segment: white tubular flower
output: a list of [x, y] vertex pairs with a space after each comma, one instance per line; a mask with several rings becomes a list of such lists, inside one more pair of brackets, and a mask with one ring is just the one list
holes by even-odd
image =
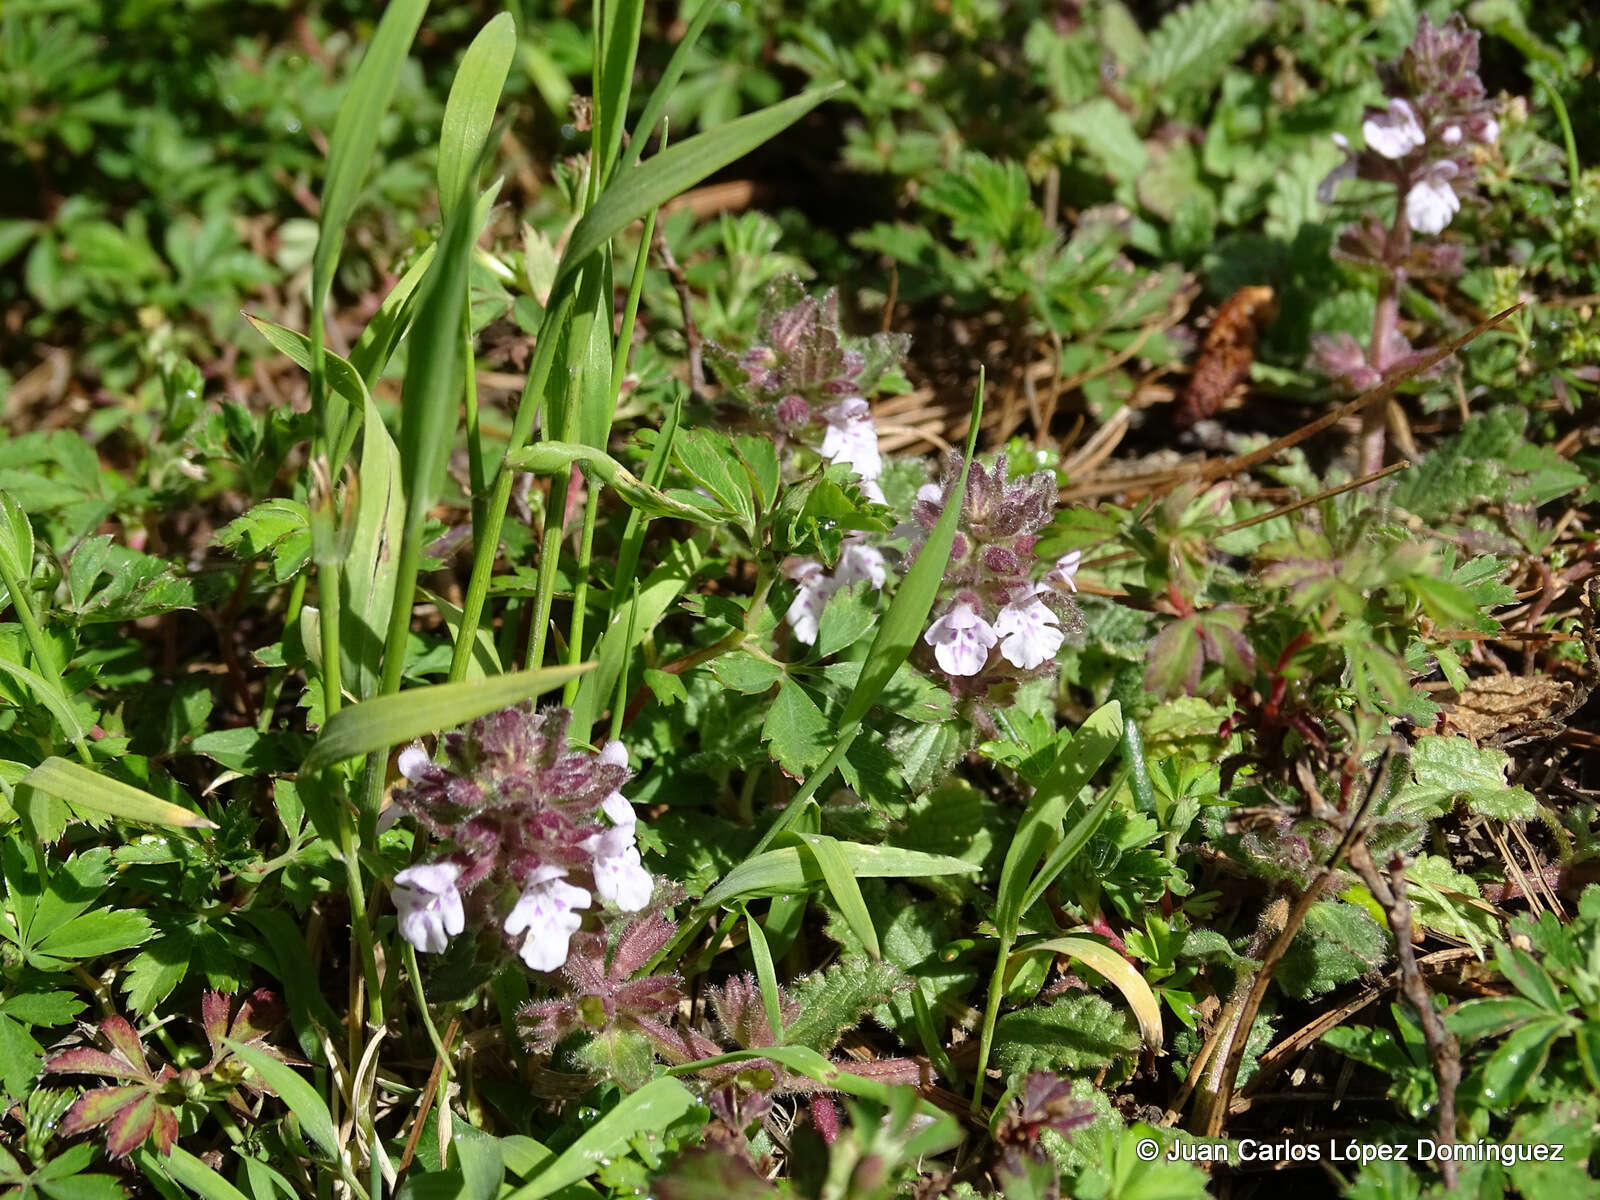
[[1460, 199], [1450, 182], [1457, 173], [1457, 165], [1447, 160], [1434, 164], [1423, 178], [1410, 189], [1405, 200], [1407, 222], [1416, 233], [1437, 234], [1447, 227], [1460, 207]]
[[1460, 143], [1462, 139], [1462, 131], [1459, 125], [1452, 124], [1446, 127], [1440, 134], [1440, 141], [1446, 146], [1454, 146]]
[[445, 862], [411, 867], [396, 874], [392, 897], [399, 915], [398, 925], [401, 936], [417, 950], [426, 953], [440, 953], [446, 949], [450, 937], [461, 933], [464, 928], [464, 911], [461, 897], [455, 886], [462, 870], [458, 864]]
[[807, 645], [815, 644], [818, 633], [820, 619], [828, 598], [838, 585], [827, 575], [820, 563], [813, 560], [802, 560], [784, 568], [784, 573], [798, 584], [798, 593], [785, 614], [785, 620], [790, 626], [798, 640]]
[[936, 662], [951, 676], [971, 676], [979, 673], [987, 662], [988, 651], [998, 641], [998, 634], [982, 617], [976, 607], [969, 602], [962, 601], [955, 604], [928, 628], [924, 635], [924, 642], [934, 647]]
[[860, 397], [849, 397], [830, 407], [823, 414], [827, 427], [820, 453], [826, 460], [849, 464], [860, 478], [863, 491], [874, 501], [883, 503], [883, 495], [876, 481], [883, 473], [875, 425], [867, 401]]
[[527, 932], [519, 953], [531, 970], [547, 972], [560, 968], [567, 959], [571, 935], [580, 927], [582, 919], [578, 911], [591, 905], [590, 892], [564, 882], [565, 871], [556, 867], [540, 867], [530, 875], [522, 895], [505, 919], [504, 930], [511, 937]]
[[1064, 633], [1058, 626], [1058, 617], [1039, 597], [1039, 593], [1048, 589], [1041, 587], [1025, 597], [1009, 604], [1000, 611], [993, 628], [1002, 639], [1000, 647], [1002, 656], [1020, 669], [1032, 669], [1053, 659], [1064, 640]]
[[598, 755], [599, 761], [605, 764], [628, 767], [628, 753], [621, 740], [611, 740], [604, 744]]
[[596, 888], [602, 899], [625, 912], [637, 912], [648, 904], [654, 889], [654, 879], [643, 867], [641, 856], [636, 844], [632, 825], [626, 828], [613, 828], [587, 840], [583, 846], [594, 855], [593, 868]]
[[1492, 145], [1498, 140], [1500, 129], [1498, 121], [1491, 117], [1484, 120], [1478, 134], [1478, 140], [1485, 145]]
[[883, 555], [876, 549], [859, 540], [851, 539], [845, 543], [833, 576], [835, 587], [847, 587], [859, 582], [868, 581], [874, 589], [882, 589], [886, 583], [887, 571]]
[[636, 823], [637, 818], [632, 805], [620, 791], [613, 791], [602, 802], [601, 809], [611, 821], [614, 827], [631, 830]]
[[1391, 100], [1385, 112], [1365, 120], [1362, 127], [1367, 147], [1384, 157], [1392, 160], [1402, 158], [1423, 144], [1424, 134], [1414, 110], [1406, 100], [1396, 98]]
[[421, 781], [423, 769], [430, 764], [431, 758], [420, 741], [415, 741], [400, 752], [397, 758], [397, 767], [401, 775], [410, 782]]
[[1082, 550], [1073, 550], [1057, 560], [1055, 567], [1043, 577], [1044, 583], [1053, 586], [1059, 585], [1076, 594], [1075, 575], [1081, 564], [1082, 558]]

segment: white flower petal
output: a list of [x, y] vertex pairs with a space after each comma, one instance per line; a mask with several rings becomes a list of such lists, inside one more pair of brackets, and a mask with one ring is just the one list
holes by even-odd
[[1390, 100], [1387, 111], [1363, 122], [1363, 132], [1368, 148], [1388, 159], [1401, 159], [1424, 143], [1424, 134], [1414, 110], [1407, 101], [1398, 98]]
[[1002, 636], [1001, 653], [1009, 662], [1021, 669], [1033, 669], [1053, 659], [1064, 640], [1064, 633], [1059, 629], [1057, 615], [1035, 596], [1031, 596], [1024, 601], [1007, 605], [1000, 613], [994, 625], [995, 631]]
[[601, 809], [612, 822], [614, 827], [630, 829], [634, 828], [637, 818], [633, 806], [620, 791], [613, 791], [602, 801]]
[[851, 540], [845, 544], [833, 577], [836, 587], [847, 587], [859, 582], [868, 581], [874, 589], [883, 589], [887, 578], [887, 569], [883, 555], [876, 549], [860, 541]]
[[[566, 883], [559, 868], [544, 867], [529, 875], [530, 882], [504, 921], [504, 929], [508, 935], [526, 934], [519, 952], [528, 968], [539, 971], [553, 971], [565, 964], [572, 934], [581, 926], [582, 919], [578, 911], [589, 907], [592, 899], [588, 891]], [[556, 876], [547, 876], [550, 871], [558, 872]]]
[[[1411, 188], [1406, 197], [1406, 219], [1411, 228], [1417, 232], [1430, 235], [1439, 233], [1447, 227], [1460, 207], [1460, 199], [1448, 181], [1455, 171], [1447, 173], [1436, 169]], [[1439, 167], [1452, 166], [1442, 162]]]
[[399, 931], [404, 939], [422, 953], [440, 953], [446, 949], [450, 937], [461, 933], [464, 928], [464, 906], [455, 885], [461, 871], [459, 864], [447, 863], [421, 864], [396, 874], [392, 898], [397, 909]]
[[849, 464], [863, 481], [863, 490], [869, 492], [869, 497], [881, 502], [881, 492], [874, 484], [883, 471], [875, 425], [866, 401], [859, 397], [850, 397], [824, 411], [827, 428], [820, 452], [826, 460]]
[[420, 742], [413, 742], [399, 753], [397, 760], [397, 766], [401, 775], [409, 781], [416, 782], [421, 781], [423, 769], [431, 763], [431, 758]]
[[998, 641], [998, 635], [970, 602], [957, 602], [925, 631], [924, 641], [934, 648], [935, 658], [941, 668], [952, 676], [972, 676], [981, 672], [987, 660], [989, 649]]

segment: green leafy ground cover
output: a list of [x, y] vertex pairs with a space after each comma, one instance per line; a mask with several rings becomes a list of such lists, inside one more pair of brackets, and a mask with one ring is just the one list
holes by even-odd
[[1594, 310], [1600, 290], [1596, 22], [1581, 4], [828, 0], [705, 4], [135, 4], [15, 0], [0, 10], [0, 150], [12, 200], [0, 218], [0, 1194], [24, 1197], [1003, 1197], [1176, 1198], [1299, 1186], [1350, 1197], [1587, 1196], [1600, 1106], [1600, 926], [1594, 722]]

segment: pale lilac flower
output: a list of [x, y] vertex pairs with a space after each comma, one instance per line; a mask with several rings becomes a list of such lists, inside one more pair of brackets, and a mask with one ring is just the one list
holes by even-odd
[[790, 626], [798, 640], [807, 645], [814, 644], [818, 634], [820, 619], [828, 598], [837, 586], [827, 575], [820, 563], [814, 560], [800, 560], [785, 566], [784, 573], [798, 584], [798, 593], [785, 614], [785, 620]]
[[1049, 589], [1041, 585], [1026, 596], [1005, 606], [999, 613], [993, 628], [1002, 639], [1000, 647], [1002, 656], [1018, 668], [1030, 670], [1054, 658], [1064, 640], [1064, 633], [1058, 626], [1058, 616], [1038, 597]]
[[883, 555], [876, 549], [857, 539], [846, 540], [832, 579], [836, 587], [847, 587], [863, 581], [869, 582], [874, 589], [883, 589], [887, 579], [887, 571]]
[[1081, 565], [1082, 555], [1081, 550], [1073, 550], [1058, 559], [1053, 569], [1045, 574], [1042, 581], [1052, 586], [1059, 585], [1076, 594], [1075, 575]]
[[606, 797], [601, 806], [602, 810], [617, 828], [632, 829], [636, 823], [636, 815], [632, 805], [620, 791], [614, 791]]
[[628, 767], [628, 753], [621, 740], [611, 740], [604, 744], [598, 755], [599, 761], [608, 765]]
[[1395, 98], [1390, 100], [1387, 110], [1383, 113], [1367, 119], [1363, 124], [1363, 133], [1368, 147], [1384, 157], [1393, 160], [1402, 158], [1422, 145], [1425, 139], [1423, 131], [1412, 106], [1406, 100]]
[[399, 917], [399, 930], [403, 938], [419, 951], [439, 954], [446, 949], [450, 937], [461, 933], [465, 927], [462, 899], [456, 887], [462, 869], [455, 863], [443, 862], [414, 866], [401, 871], [395, 877], [392, 895]]
[[1486, 145], [1493, 145], [1498, 139], [1500, 130], [1497, 120], [1492, 117], [1487, 117], [1483, 121], [1478, 134], [1479, 141]]
[[859, 396], [849, 397], [830, 407], [823, 414], [827, 427], [820, 451], [822, 457], [832, 462], [842, 462], [852, 467], [861, 480], [863, 492], [872, 500], [883, 503], [883, 496], [877, 481], [883, 472], [875, 425], [867, 401]]
[[423, 778], [422, 771], [431, 763], [431, 758], [420, 741], [414, 741], [399, 753], [397, 760], [397, 767], [402, 776], [412, 782], [418, 782]]
[[590, 892], [564, 882], [565, 870], [547, 865], [532, 872], [520, 897], [505, 919], [504, 930], [510, 937], [527, 932], [519, 954], [531, 970], [547, 972], [559, 969], [566, 961], [571, 937], [580, 927], [582, 919], [578, 911], [591, 905]]
[[979, 673], [987, 662], [988, 651], [998, 640], [998, 634], [982, 617], [975, 604], [962, 600], [952, 605], [950, 609], [930, 626], [924, 635], [924, 642], [934, 647], [935, 657], [940, 667], [952, 676], [971, 676]]
[[1463, 135], [1459, 125], [1451, 124], [1443, 129], [1440, 135], [1440, 139], [1443, 144], [1449, 146], [1454, 146], [1460, 143]]
[[1450, 181], [1457, 175], [1457, 167], [1452, 161], [1446, 160], [1434, 164], [1423, 178], [1413, 185], [1406, 197], [1406, 220], [1413, 230], [1426, 234], [1438, 234], [1449, 225], [1454, 215], [1460, 208], [1461, 202]]
[[943, 497], [943, 489], [938, 483], [930, 482], [921, 486], [916, 493], [917, 500], [932, 504], [938, 504]]
[[632, 826], [613, 828], [586, 841], [585, 846], [594, 856], [592, 869], [597, 891], [603, 899], [625, 912], [639, 911], [648, 904], [654, 889], [654, 879], [643, 867]]

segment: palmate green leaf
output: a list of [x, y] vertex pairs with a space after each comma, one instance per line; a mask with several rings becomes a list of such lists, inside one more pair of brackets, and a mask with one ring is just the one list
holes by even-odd
[[43, 965], [38, 957], [63, 960], [84, 960], [127, 949], [147, 941], [155, 930], [144, 913], [103, 909], [95, 909], [74, 918], [53, 931], [38, 944], [30, 958], [38, 965]]
[[1031, 872], [1060, 828], [1067, 807], [1121, 742], [1123, 719], [1119, 702], [1113, 700], [1090, 715], [1057, 755], [1056, 760], [1023, 814], [1004, 860], [997, 898], [996, 923], [1003, 939], [1014, 937], [1023, 911]]
[[675, 1123], [699, 1109], [701, 1104], [692, 1093], [674, 1078], [663, 1076], [650, 1082], [624, 1098], [557, 1157], [550, 1161], [527, 1183], [509, 1194], [503, 1200], [541, 1200], [588, 1177], [614, 1156], [624, 1151], [635, 1136], [653, 1134], [659, 1136]]
[[804, 687], [785, 676], [763, 722], [761, 737], [768, 746], [771, 756], [784, 771], [798, 779], [817, 769], [828, 756], [834, 728]]
[[34, 793], [66, 802], [73, 809], [131, 822], [179, 828], [216, 829], [216, 825], [200, 814], [158, 798], [130, 785], [109, 778], [86, 766], [53, 756], [34, 768], [16, 787], [19, 811], [27, 803], [24, 793]]
[[552, 667], [488, 678], [436, 685], [375, 697], [339, 711], [326, 723], [300, 770], [309, 775], [343, 760], [403, 743], [426, 734], [455, 727], [479, 716], [541, 695], [590, 670], [592, 662], [571, 666]]
[[485, 25], [464, 53], [448, 96], [441, 130], [438, 166], [439, 194], [442, 206], [453, 203], [463, 195], [476, 195], [476, 175], [516, 48], [516, 25], [509, 12], [500, 13]]
[[597, 201], [573, 229], [558, 269], [556, 288], [626, 226], [771, 139], [842, 88], [840, 84], [812, 90], [690, 138], [659, 153], [640, 166], [619, 175], [607, 185]]
[[[785, 896], [825, 882], [814, 855], [798, 846], [788, 846], [758, 854], [737, 866], [703, 899], [702, 905], [708, 908], [737, 899]], [[854, 878], [895, 877], [913, 878], [974, 873], [978, 867], [961, 859], [886, 846], [867, 845], [851, 842], [835, 843]]]
[[[25, 581], [31, 577], [35, 546], [32, 528], [26, 512], [14, 497], [0, 490], [0, 567], [5, 568], [0, 574]], [[0, 583], [0, 597], [4, 596], [4, 585]]]

